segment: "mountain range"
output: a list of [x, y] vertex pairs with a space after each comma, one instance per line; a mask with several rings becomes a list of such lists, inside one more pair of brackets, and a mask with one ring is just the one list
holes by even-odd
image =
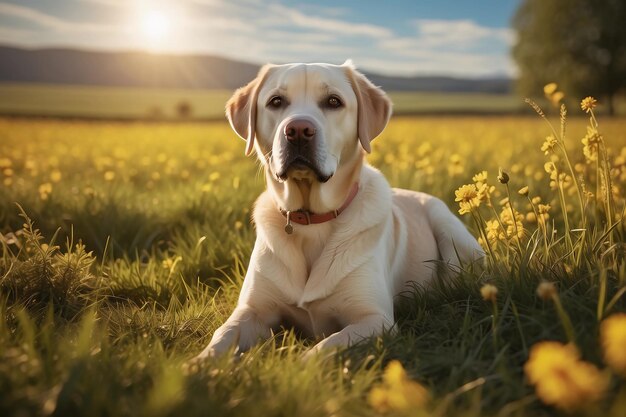
[[[85, 85], [120, 87], [213, 89], [234, 89], [245, 84], [255, 76], [259, 68], [259, 64], [237, 61], [223, 57], [207, 55], [190, 55], [156, 54], [135, 51], [117, 52], [90, 51], [60, 48], [28, 49], [0, 45], [0, 83], [27, 83]], [[512, 88], [513, 80], [505, 78], [466, 79], [441, 76], [397, 76], [383, 75], [368, 71], [363, 71], [374, 83], [389, 91], [456, 92], [477, 92], [501, 94], [509, 93]]]

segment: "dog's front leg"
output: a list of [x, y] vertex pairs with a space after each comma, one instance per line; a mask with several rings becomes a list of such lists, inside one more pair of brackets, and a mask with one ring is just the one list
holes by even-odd
[[362, 318], [358, 321], [329, 336], [318, 343], [305, 354], [305, 359], [307, 359], [324, 349], [329, 349], [341, 347], [346, 347], [352, 344], [369, 337], [382, 334], [384, 330], [388, 330], [392, 328], [393, 324], [393, 319], [381, 313], [373, 313]]
[[224, 353], [234, 346], [237, 352], [244, 352], [261, 340], [269, 339], [271, 332], [270, 327], [251, 306], [245, 305], [239, 305], [224, 324], [216, 330], [208, 346], [197, 357], [197, 359], [216, 356]]

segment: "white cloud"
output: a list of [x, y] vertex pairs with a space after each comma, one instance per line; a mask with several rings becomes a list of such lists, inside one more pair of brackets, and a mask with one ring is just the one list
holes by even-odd
[[436, 46], [469, 45], [485, 40], [495, 40], [507, 43], [512, 39], [512, 30], [507, 28], [492, 28], [479, 25], [471, 20], [435, 20], [419, 19], [414, 21], [420, 41], [429, 45]]
[[301, 28], [315, 29], [324, 32], [330, 32], [350, 36], [365, 36], [373, 38], [387, 37], [392, 36], [392, 31], [385, 27], [381, 26], [364, 23], [356, 23], [338, 19], [312, 15], [313, 14], [305, 14], [294, 8], [287, 7], [279, 4], [271, 4], [268, 8], [277, 15], [277, 22], [282, 22], [286, 27], [295, 26]]
[[59, 29], [66, 27], [66, 22], [54, 17], [45, 14], [33, 9], [26, 7], [13, 4], [4, 3], [0, 3], [0, 14], [27, 21], [50, 28]]
[[515, 69], [511, 61], [506, 56], [465, 53], [427, 52], [421, 51], [410, 58], [401, 60], [395, 59], [390, 60], [374, 56], [359, 58], [355, 58], [355, 62], [359, 67], [390, 75], [441, 75], [465, 78], [511, 75], [515, 73]]
[[[514, 75], [515, 67], [508, 53], [513, 37], [513, 32], [507, 28], [493, 28], [479, 25], [471, 20], [428, 20], [422, 19], [413, 21], [416, 33], [414, 36], [397, 36], [392, 38], [380, 40], [377, 44], [378, 48], [389, 53], [396, 65], [398, 72], [402, 67], [406, 71], [415, 74], [444, 74], [460, 76]], [[369, 58], [367, 62], [374, 63], [378, 60]]]
[[424, 50], [461, 50], [465, 51], [480, 47], [486, 42], [492, 45], [497, 45], [501, 47], [507, 47], [512, 43], [513, 31], [507, 28], [492, 28], [481, 26], [470, 20], [417, 20], [413, 22], [417, 32], [415, 36], [396, 37], [389, 39], [383, 39], [378, 43], [382, 46], [410, 56], [417, 52]]
[[336, 36], [330, 33], [308, 32], [302, 32], [294, 33], [293, 31], [283, 30], [272, 30], [274, 29], [263, 32], [266, 39], [276, 42], [280, 42], [281, 46], [285, 44], [284, 40], [289, 38], [291, 44], [293, 40], [306, 42], [315, 43], [318, 47], [326, 43], [330, 45], [336, 45]]
[[71, 22], [49, 15], [28, 7], [12, 4], [4, 3], [0, 3], [0, 14], [32, 23], [45, 28], [66, 32], [75, 31], [88, 32], [112, 30], [113, 26], [92, 23], [76, 22]]
[[115, 7], [119, 7], [121, 8], [126, 7], [132, 4], [132, 1], [124, 0], [74, 0], [76, 1], [90, 3], [98, 4], [108, 6]]

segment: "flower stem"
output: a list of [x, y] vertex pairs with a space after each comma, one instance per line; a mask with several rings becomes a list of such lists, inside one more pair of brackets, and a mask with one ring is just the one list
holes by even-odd
[[518, 246], [520, 259], [521, 259], [522, 255], [522, 250], [521, 245], [519, 240], [520, 238], [519, 229], [518, 231], [517, 221], [513, 207], [512, 202], [509, 185], [505, 184], [507, 192], [509, 207], [511, 212], [512, 220], [514, 226], [515, 234], [515, 240]]
[[564, 329], [567, 338], [569, 342], [575, 344], [575, 335], [571, 321], [567, 313], [563, 307], [559, 297], [558, 293], [552, 294], [552, 299], [554, 303], [562, 325]]

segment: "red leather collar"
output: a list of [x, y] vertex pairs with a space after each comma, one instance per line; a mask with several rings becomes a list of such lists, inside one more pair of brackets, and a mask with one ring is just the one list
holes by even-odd
[[343, 205], [336, 210], [321, 214], [312, 213], [306, 210], [288, 211], [281, 209], [280, 211], [287, 220], [285, 227], [285, 231], [289, 234], [293, 233], [293, 227], [291, 223], [297, 223], [303, 225], [318, 224], [326, 222], [336, 218], [349, 206], [357, 194], [359, 189], [358, 183], [355, 183], [352, 187]]

